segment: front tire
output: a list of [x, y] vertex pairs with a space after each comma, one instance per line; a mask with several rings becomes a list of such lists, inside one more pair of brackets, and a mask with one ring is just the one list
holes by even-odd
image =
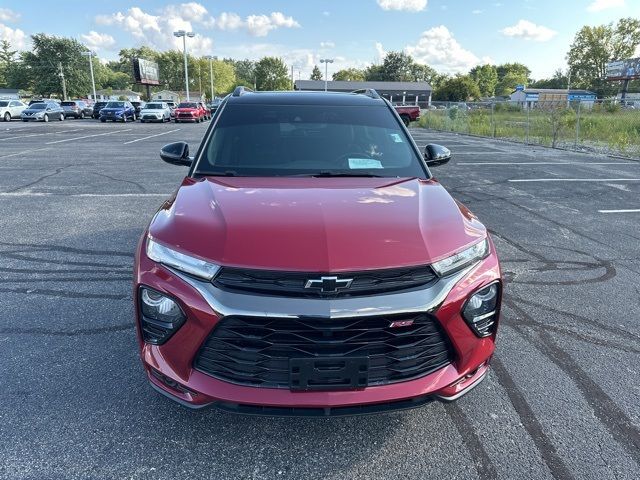
[[48, 114], [45, 114], [43, 117], [43, 121], [45, 122], [49, 122], [49, 118]]
[[102, 123], [106, 123], [106, 119], [102, 118], [100, 118], [100, 122]]
[[404, 115], [402, 115], [401, 118], [405, 126], [405, 127], [409, 127], [410, 123], [410, 118], [408, 116]]
[[85, 116], [84, 112], [81, 112], [80, 115], [81, 116], [78, 118], [83, 119], [85, 118]]
[[122, 118], [123, 123], [126, 123], [127, 122], [127, 118], [126, 114], [124, 115], [123, 116], [123, 120]]
[[59, 117], [59, 121], [63, 121], [65, 119], [64, 114], [61, 113]]
[[4, 116], [4, 121], [6, 122], [10, 122], [11, 120], [11, 114], [8, 112], [6, 112]]

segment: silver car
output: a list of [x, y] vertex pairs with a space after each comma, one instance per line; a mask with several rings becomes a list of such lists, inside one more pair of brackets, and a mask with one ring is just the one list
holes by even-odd
[[141, 123], [150, 122], [167, 122], [171, 121], [171, 111], [167, 103], [157, 101], [153, 101], [146, 104], [140, 112], [140, 119]]
[[16, 100], [0, 100], [0, 118], [7, 122], [11, 121], [13, 119], [17, 119], [21, 117], [21, 113], [27, 108], [27, 105], [20, 101]]
[[56, 102], [39, 102], [31, 105], [21, 112], [21, 118], [24, 122], [31, 121], [41, 121], [48, 122], [51, 120], [57, 120], [62, 121], [65, 117], [63, 108]]

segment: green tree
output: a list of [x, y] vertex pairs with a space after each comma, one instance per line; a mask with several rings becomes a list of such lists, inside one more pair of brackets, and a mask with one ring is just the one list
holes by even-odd
[[632, 18], [621, 18], [616, 25], [611, 23], [606, 25], [592, 26], [585, 26], [577, 32], [566, 56], [571, 74], [571, 85], [582, 88], [586, 88], [595, 91], [600, 97], [608, 95], [615, 91], [616, 87], [604, 81], [607, 63], [614, 60], [622, 60], [632, 57], [636, 49], [640, 44], [640, 20]]
[[8, 87], [8, 79], [11, 75], [10, 71], [13, 67], [16, 60], [15, 58], [17, 51], [11, 49], [11, 44], [6, 40], [2, 40], [0, 43], [0, 87]]
[[556, 70], [551, 78], [543, 79], [538, 80], [533, 82], [530, 86], [535, 88], [558, 89], [566, 89], [568, 84], [569, 80], [566, 74], [560, 69]]
[[507, 63], [496, 66], [497, 79], [497, 83], [495, 87], [495, 96], [506, 96], [512, 93], [517, 85], [528, 85], [533, 81], [530, 79], [531, 71], [526, 65], [519, 63]]
[[310, 77], [311, 80], [322, 80], [323, 78], [322, 72], [321, 71], [317, 65], [316, 66], [315, 64]]
[[479, 87], [480, 93], [483, 97], [494, 97], [496, 86], [498, 82], [498, 75], [496, 67], [494, 65], [484, 64], [486, 65], [475, 66], [470, 72], [470, 76], [475, 80]]
[[475, 100], [481, 96], [478, 85], [472, 77], [468, 75], [457, 75], [454, 77], [448, 78], [439, 88], [434, 91], [433, 96], [433, 100], [444, 101], [451, 101], [453, 102]]
[[63, 91], [60, 67], [66, 81], [67, 93], [69, 98], [87, 95], [91, 89], [90, 77], [85, 58], [81, 53], [87, 49], [75, 39], [45, 35], [41, 33], [32, 35], [32, 50], [22, 54], [22, 60], [29, 73], [31, 88], [35, 94], [46, 96], [53, 94], [62, 96]]
[[414, 80], [415, 66], [414, 68], [415, 63], [412, 57], [404, 52], [391, 51], [386, 54], [381, 66], [380, 75], [382, 80], [387, 81], [410, 81]]
[[257, 90], [290, 90], [290, 81], [287, 67], [281, 59], [276, 57], [263, 57], [256, 65], [255, 70]]
[[433, 83], [439, 75], [437, 71], [433, 68], [425, 64], [411, 63], [409, 67], [409, 81], [413, 81], [418, 82], [425, 81], [429, 83]]
[[334, 81], [365, 81], [365, 74], [364, 70], [359, 69], [355, 68], [345, 68], [347, 69], [342, 69], [336, 72], [331, 76]]
[[237, 61], [232, 59], [224, 59], [223, 61], [229, 65], [233, 67], [236, 79], [235, 81], [236, 85], [240, 85], [249, 87], [254, 85], [255, 81], [255, 69], [256, 63], [250, 60], [246, 59]]

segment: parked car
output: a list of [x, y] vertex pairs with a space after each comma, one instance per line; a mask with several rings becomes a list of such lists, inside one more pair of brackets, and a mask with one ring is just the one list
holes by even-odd
[[416, 105], [396, 105], [394, 108], [402, 120], [404, 124], [408, 127], [412, 121], [418, 121], [420, 117], [420, 107]]
[[63, 121], [65, 117], [63, 108], [56, 102], [39, 102], [31, 105], [22, 111], [21, 118], [24, 122], [31, 121], [41, 121], [48, 122], [51, 120], [56, 120]]
[[211, 111], [207, 105], [203, 102], [198, 102], [199, 108], [201, 108], [204, 112], [203, 119], [206, 120], [210, 120], [212, 115], [211, 112]]
[[30, 106], [37, 103], [55, 103], [59, 104], [60, 103], [59, 100], [46, 98], [42, 98], [44, 99], [31, 99], [28, 105]]
[[205, 111], [199, 104], [198, 102], [181, 102], [178, 106], [175, 111], [175, 115], [174, 120], [176, 123], [183, 122], [193, 122], [198, 123], [204, 120]]
[[104, 123], [108, 120], [125, 122], [129, 120], [134, 121], [136, 120], [135, 108], [130, 101], [110, 101], [100, 111], [100, 121]]
[[78, 118], [83, 119], [92, 116], [93, 109], [87, 105], [84, 101], [76, 100], [71, 101], [63, 101], [60, 105], [64, 110], [66, 119], [72, 117], [78, 119]]
[[217, 98], [208, 104], [208, 106], [213, 117], [221, 102], [221, 99]]
[[167, 104], [163, 102], [154, 101], [147, 103], [140, 113], [140, 123], [151, 122], [167, 122], [171, 121], [171, 112]]
[[188, 407], [214, 406], [238, 413], [320, 415], [370, 413], [419, 406], [434, 400], [452, 401], [471, 391], [486, 377], [494, 350], [501, 303], [502, 279], [497, 254], [486, 228], [433, 177], [429, 168], [449, 162], [452, 153], [444, 147], [430, 143], [422, 153], [399, 121], [395, 112], [374, 90], [363, 94], [313, 92], [248, 92], [240, 87], [224, 100], [215, 124], [207, 130], [194, 158], [185, 141], [163, 146], [160, 156], [166, 162], [191, 168], [179, 187], [154, 216], [139, 242], [134, 263], [134, 305], [141, 360], [151, 385], [162, 394]]
[[172, 101], [165, 101], [170, 109], [171, 113], [171, 118], [174, 118], [175, 114], [175, 110], [177, 107], [177, 103]]
[[21, 117], [21, 113], [27, 108], [27, 105], [20, 101], [16, 100], [0, 100], [0, 117], [6, 122], [16, 119]]
[[140, 118], [140, 113], [143, 108], [144, 108], [145, 104], [145, 102], [141, 101], [133, 101], [130, 103], [134, 106], [135, 110], [136, 119]]
[[93, 107], [92, 118], [97, 119], [100, 117], [100, 110], [104, 108], [107, 104], [109, 102], [103, 101], [99, 101], [95, 103], [94, 103]]

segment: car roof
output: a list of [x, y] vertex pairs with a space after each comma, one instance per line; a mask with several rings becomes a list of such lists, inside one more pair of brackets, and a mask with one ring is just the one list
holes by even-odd
[[308, 91], [279, 91], [277, 92], [265, 91], [256, 92], [246, 91], [238, 96], [230, 95], [228, 98], [228, 104], [260, 104], [283, 105], [320, 105], [343, 106], [380, 106], [385, 105], [384, 99], [376, 98], [363, 94], [336, 92]]

